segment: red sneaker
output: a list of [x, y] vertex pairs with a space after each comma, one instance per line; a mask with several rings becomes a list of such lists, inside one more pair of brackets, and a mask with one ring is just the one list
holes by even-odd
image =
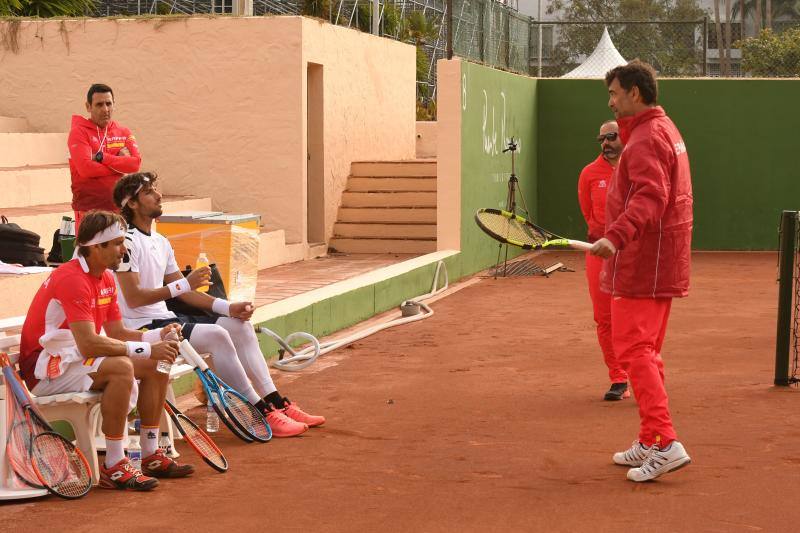
[[284, 399], [286, 407], [283, 410], [284, 414], [290, 418], [298, 422], [305, 423], [309, 428], [314, 427], [318, 427], [324, 424], [326, 420], [323, 416], [313, 415], [307, 413], [286, 398]]
[[99, 485], [101, 488], [122, 490], [149, 491], [157, 487], [159, 483], [157, 479], [146, 476], [140, 471], [134, 468], [127, 457], [121, 460], [112, 467], [106, 468], [101, 462], [100, 469], [100, 478]]
[[289, 418], [282, 410], [272, 409], [263, 413], [271, 429], [273, 437], [291, 437], [299, 435], [308, 430], [308, 425]]
[[142, 460], [142, 469], [143, 473], [149, 476], [157, 478], [179, 478], [186, 477], [194, 473], [194, 466], [187, 464], [180, 465], [172, 459], [166, 456], [163, 449], [158, 449], [155, 453]]

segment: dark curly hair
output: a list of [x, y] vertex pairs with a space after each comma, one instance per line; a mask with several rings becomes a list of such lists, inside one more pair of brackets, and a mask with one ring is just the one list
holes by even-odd
[[658, 89], [656, 78], [656, 73], [653, 67], [647, 63], [643, 62], [638, 59], [635, 59], [625, 65], [616, 67], [608, 72], [605, 77], [605, 82], [608, 88], [615, 78], [625, 91], [630, 91], [634, 86], [638, 87], [643, 102], [648, 105], [653, 105], [657, 103]]
[[[120, 208], [121, 214], [128, 223], [131, 223], [133, 219], [133, 212], [126, 203], [136, 199], [139, 193], [151, 189], [154, 185], [158, 178], [157, 172], [140, 172], [125, 175], [116, 183], [113, 193], [113, 197], [115, 205]], [[124, 201], [127, 205], [122, 205]]]

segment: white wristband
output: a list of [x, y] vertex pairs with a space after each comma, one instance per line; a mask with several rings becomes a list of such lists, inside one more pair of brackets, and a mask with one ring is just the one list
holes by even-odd
[[147, 342], [126, 341], [127, 349], [127, 355], [132, 358], [149, 358], [151, 354], [151, 344]]
[[153, 344], [157, 343], [161, 341], [161, 332], [163, 328], [159, 328], [155, 329], [149, 330], [143, 332], [142, 338], [142, 342], [147, 342], [145, 343]]
[[167, 286], [170, 292], [172, 299], [180, 295], [192, 291], [188, 281], [184, 278], [177, 280], [170, 283]]
[[226, 300], [218, 298], [215, 298], [212, 304], [212, 312], [226, 316], [230, 316], [230, 302]]

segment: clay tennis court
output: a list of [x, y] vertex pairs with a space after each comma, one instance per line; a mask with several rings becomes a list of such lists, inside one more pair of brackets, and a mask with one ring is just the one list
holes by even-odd
[[[231, 464], [228, 474], [214, 473], [182, 446], [183, 457], [199, 469], [193, 479], [164, 481], [155, 492], [140, 494], [94, 490], [81, 501], [67, 502], [53, 498], [0, 505], [3, 530], [20, 531], [546, 531], [796, 531], [796, 496], [800, 483], [800, 390], [772, 388], [777, 290], [775, 253], [695, 253], [691, 297], [675, 301], [664, 350], [671, 407], [679, 436], [693, 460], [692, 466], [643, 485], [625, 480], [625, 468], [611, 464], [611, 453], [628, 447], [637, 434], [638, 419], [634, 401], [602, 402], [608, 381], [594, 334], [581, 257], [578, 253], [550, 253], [537, 259], [546, 265], [559, 260], [576, 270], [543, 277], [484, 279], [432, 304], [434, 317], [380, 333], [324, 357], [299, 376], [275, 372], [279, 387], [328, 419], [327, 427], [309, 431], [305, 437], [245, 445], [223, 431], [217, 437]], [[203, 421], [202, 408], [189, 412]]]

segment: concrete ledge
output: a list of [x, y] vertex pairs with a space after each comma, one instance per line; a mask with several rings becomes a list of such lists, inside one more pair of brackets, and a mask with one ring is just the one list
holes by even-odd
[[[451, 283], [461, 277], [460, 251], [446, 250], [428, 254], [386, 267], [292, 297], [260, 307], [254, 313], [252, 320], [253, 324], [261, 324], [282, 336], [298, 331], [304, 331], [322, 337], [367, 319], [399, 305], [402, 301], [430, 292], [436, 266], [439, 261], [445, 261]], [[260, 340], [263, 353], [268, 357], [277, 353], [278, 347], [276, 343], [262, 335]]]

